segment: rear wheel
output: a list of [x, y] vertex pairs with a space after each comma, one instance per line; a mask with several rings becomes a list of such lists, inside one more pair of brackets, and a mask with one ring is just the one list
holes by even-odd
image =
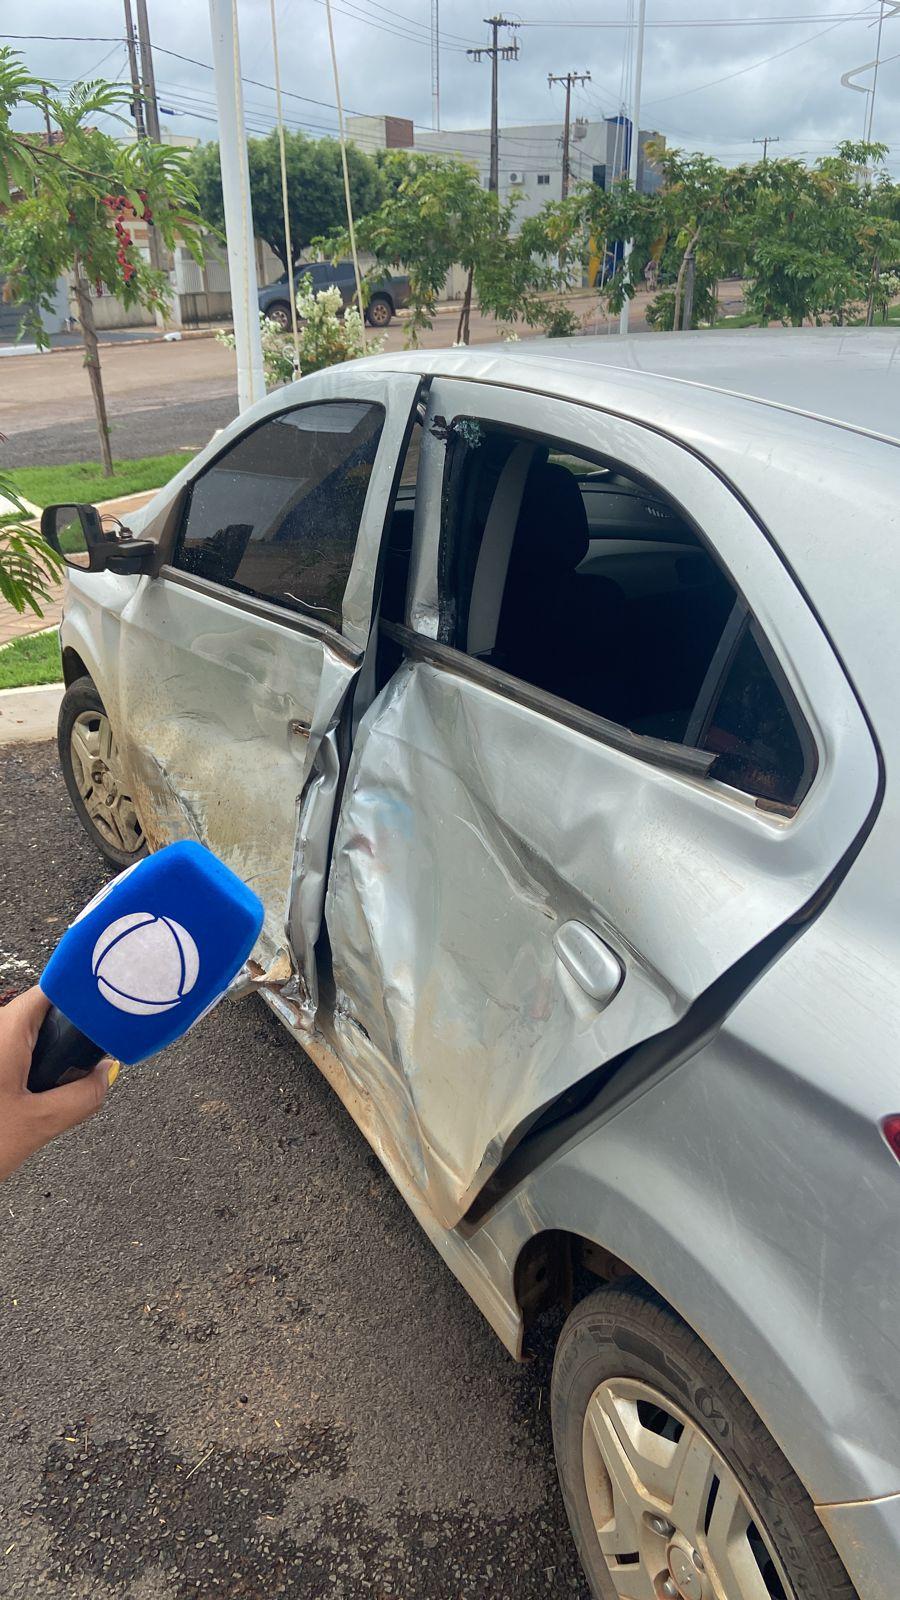
[[284, 331], [291, 330], [291, 313], [289, 304], [281, 302], [275, 302], [266, 308], [264, 315]]
[[706, 1346], [656, 1293], [636, 1279], [595, 1293], [577, 1306], [562, 1331], [555, 1359], [551, 1395], [555, 1452], [565, 1503], [581, 1559], [597, 1600], [856, 1600], [854, 1590], [806, 1492], [753, 1408]]
[[85, 675], [68, 687], [61, 704], [58, 725], [58, 745], [63, 775], [70, 797], [84, 829], [94, 845], [111, 864], [121, 867], [131, 865], [147, 853], [147, 846], [123, 768], [117, 742], [103, 703], [91, 678]]
[[372, 296], [366, 311], [366, 318], [370, 325], [379, 328], [386, 328], [392, 320], [393, 310], [390, 300], [382, 294]]

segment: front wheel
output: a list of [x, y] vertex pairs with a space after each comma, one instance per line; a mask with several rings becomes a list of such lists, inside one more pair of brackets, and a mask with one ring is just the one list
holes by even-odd
[[370, 301], [366, 311], [366, 319], [370, 325], [379, 328], [385, 328], [389, 326], [393, 315], [393, 309], [390, 301], [385, 295], [374, 295]]
[[91, 678], [83, 675], [68, 687], [61, 703], [58, 724], [58, 746], [64, 781], [77, 814], [89, 838], [109, 863], [118, 867], [130, 866], [147, 853], [147, 846], [122, 764], [117, 742], [104, 705]]
[[710, 1351], [668, 1305], [638, 1279], [598, 1291], [577, 1306], [564, 1327], [556, 1352], [551, 1393], [554, 1444], [564, 1500], [580, 1556], [596, 1600], [856, 1600], [855, 1592], [805, 1490], [755, 1411]]

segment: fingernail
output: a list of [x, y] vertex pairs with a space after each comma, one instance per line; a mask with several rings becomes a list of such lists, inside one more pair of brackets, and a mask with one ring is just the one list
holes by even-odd
[[120, 1072], [121, 1063], [117, 1061], [112, 1061], [108, 1069], [107, 1078], [107, 1085], [110, 1089], [114, 1084]]

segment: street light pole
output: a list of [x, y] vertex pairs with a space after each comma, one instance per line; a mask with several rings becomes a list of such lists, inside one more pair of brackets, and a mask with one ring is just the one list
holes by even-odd
[[219, 134], [219, 149], [237, 367], [239, 411], [243, 411], [266, 395], [258, 307], [258, 296], [249, 173], [241, 83], [239, 43], [235, 0], [209, 0]]
[[[632, 125], [628, 175], [632, 187], [636, 188], [637, 183], [640, 125], [641, 89], [645, 38], [646, 0], [639, 0], [636, 43], [636, 55], [632, 109]], [[619, 332], [625, 335], [628, 331], [630, 302], [626, 297], [620, 313]], [[628, 264], [633, 248], [633, 240], [628, 240], [625, 245], [623, 256], [623, 265]]]

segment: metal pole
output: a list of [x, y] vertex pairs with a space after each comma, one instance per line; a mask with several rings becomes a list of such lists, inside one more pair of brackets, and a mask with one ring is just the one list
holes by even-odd
[[124, 5], [126, 28], [126, 43], [133, 98], [132, 111], [137, 138], [145, 137], [145, 128], [143, 95], [138, 67], [137, 52], [135, 44], [135, 36], [131, 5], [131, 0], [124, 0]]
[[868, 103], [868, 125], [866, 125], [866, 144], [871, 144], [871, 125], [873, 125], [874, 111], [874, 92], [878, 86], [878, 70], [881, 65], [881, 35], [884, 28], [884, 0], [878, 9], [878, 36], [874, 50], [874, 71]]
[[[629, 170], [628, 175], [633, 188], [637, 183], [640, 126], [641, 89], [645, 36], [646, 0], [639, 0], [639, 9], [637, 27], [636, 56], [632, 113], [631, 145], [629, 155]], [[626, 297], [620, 313], [619, 330], [623, 335], [628, 332], [630, 302]], [[628, 264], [633, 248], [633, 240], [628, 240], [624, 246], [623, 264]]]
[[496, 18], [491, 21], [492, 35], [491, 65], [492, 69], [491, 92], [491, 117], [489, 191], [497, 195], [499, 191], [499, 150], [498, 127], [498, 22]]
[[265, 385], [259, 319], [255, 251], [240, 69], [239, 42], [235, 0], [209, 0], [219, 133], [219, 151], [236, 352], [239, 408], [241, 412], [265, 396]]
[[434, 130], [440, 130], [440, 56], [439, 33], [439, 0], [431, 0], [431, 50], [432, 84], [433, 124]]

